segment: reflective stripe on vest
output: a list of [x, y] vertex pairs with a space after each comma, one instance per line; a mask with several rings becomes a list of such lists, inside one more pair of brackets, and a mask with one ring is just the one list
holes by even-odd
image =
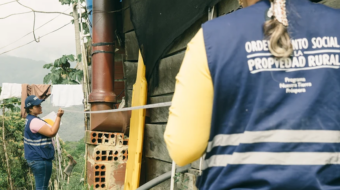
[[[313, 165], [336, 164], [340, 164], [340, 152], [277, 152], [273, 153], [267, 152], [234, 152], [233, 154], [225, 155], [214, 155], [204, 161], [203, 169], [206, 169], [210, 167], [224, 167], [230, 164], [257, 164], [280, 165]], [[247, 131], [241, 134], [223, 135], [218, 135], [214, 137], [213, 141], [209, 142], [207, 150], [208, 154], [213, 148], [227, 146], [240, 146], [241, 144], [249, 146], [256, 143], [304, 143], [308, 144], [313, 143], [318, 143], [322, 146], [322, 143], [340, 143], [340, 131], [326, 130], [273, 130], [269, 131]], [[339, 144], [334, 144], [334, 146], [339, 146]]]
[[52, 139], [50, 138], [44, 138], [39, 140], [35, 140], [27, 139], [25, 136], [24, 138], [24, 143], [27, 144], [34, 146], [42, 146], [48, 144], [52, 144]]

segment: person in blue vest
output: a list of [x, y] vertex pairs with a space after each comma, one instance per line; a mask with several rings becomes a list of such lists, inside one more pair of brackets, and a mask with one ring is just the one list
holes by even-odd
[[35, 179], [36, 190], [47, 190], [52, 171], [52, 161], [54, 158], [54, 147], [52, 139], [57, 133], [59, 129], [60, 125], [61, 118], [63, 115], [64, 111], [61, 109], [58, 110], [57, 117], [52, 126], [48, 124], [37, 116], [42, 113], [42, 109], [41, 104], [44, 100], [38, 99], [38, 97], [32, 95], [27, 97], [25, 101], [25, 107], [27, 114], [26, 122], [24, 132], [24, 146], [25, 158], [30, 168], [32, 169]]
[[306, 0], [240, 0], [244, 8], [227, 15], [206, 22], [187, 46], [186, 54], [178, 75], [168, 122], [164, 137], [171, 158], [181, 167], [202, 158], [202, 173], [197, 181], [197, 188], [206, 190], [340, 190], [340, 33], [340, 10], [332, 8]]

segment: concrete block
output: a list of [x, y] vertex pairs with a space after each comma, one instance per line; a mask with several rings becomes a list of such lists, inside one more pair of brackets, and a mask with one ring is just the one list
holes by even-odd
[[88, 156], [87, 166], [88, 182], [89, 186], [93, 185], [94, 189], [121, 190], [123, 189], [125, 178], [125, 174], [126, 164], [128, 157], [128, 146], [126, 145], [119, 146], [107, 145], [100, 144], [98, 145], [88, 145], [88, 149], [87, 158]]
[[90, 131], [86, 131], [85, 138], [85, 142], [88, 144], [98, 145], [97, 144], [111, 145], [116, 146], [114, 145], [122, 146], [123, 144], [124, 138], [124, 134], [122, 133], [112, 133], [108, 132]]

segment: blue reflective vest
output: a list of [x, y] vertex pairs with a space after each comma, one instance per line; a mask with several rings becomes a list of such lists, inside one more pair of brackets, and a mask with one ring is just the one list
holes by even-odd
[[38, 133], [32, 133], [29, 126], [33, 118], [41, 119], [40, 118], [30, 115], [28, 115], [26, 119], [26, 123], [24, 131], [24, 145], [25, 159], [28, 160], [42, 161], [45, 160], [53, 160], [54, 158], [54, 148], [52, 142], [52, 138], [48, 137], [45, 136]]
[[214, 99], [210, 138], [204, 160], [203, 172], [196, 183], [199, 189], [209, 190], [230, 189], [244, 190], [248, 189], [267, 190], [331, 190], [340, 189], [340, 41], [340, 10], [333, 9], [319, 4], [312, 3], [308, 0], [287, 0], [287, 15], [289, 23], [288, 31], [291, 37], [294, 50], [294, 54], [290, 58], [282, 59], [277, 59], [272, 56], [268, 48], [268, 42], [264, 37], [263, 27], [270, 4], [268, 0], [263, 0], [249, 7], [215, 19], [202, 25], [208, 62], [214, 88]]

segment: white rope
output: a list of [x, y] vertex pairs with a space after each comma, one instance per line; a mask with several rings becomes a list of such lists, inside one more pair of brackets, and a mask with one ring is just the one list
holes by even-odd
[[203, 157], [203, 155], [200, 159], [199, 168], [199, 173], [201, 176], [202, 170]]
[[172, 166], [171, 175], [171, 179], [170, 190], [174, 190], [174, 186], [175, 180], [174, 180], [176, 169], [176, 164], [173, 160], [172, 162]]
[[171, 106], [172, 102], [162, 102], [164, 103], [147, 104], [149, 105], [140, 106], [130, 107], [118, 109], [105, 110], [99, 111], [89, 111], [83, 112], [81, 111], [65, 110], [64, 111], [76, 113], [89, 113], [93, 114], [102, 113], [107, 113], [118, 112], [129, 111], [141, 109], [147, 109], [154, 108], [167, 107]]

